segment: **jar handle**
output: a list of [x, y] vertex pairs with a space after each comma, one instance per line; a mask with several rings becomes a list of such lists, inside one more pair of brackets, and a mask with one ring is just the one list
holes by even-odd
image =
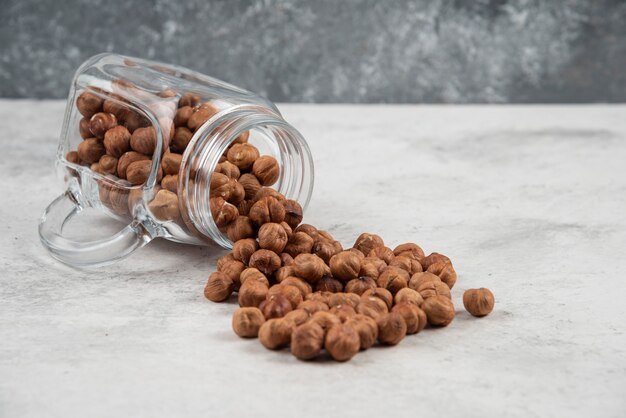
[[66, 222], [83, 211], [83, 207], [71, 188], [52, 202], [46, 209], [39, 222], [39, 233], [41, 241], [53, 257], [69, 265], [82, 267], [104, 265], [124, 257], [148, 243], [152, 238], [140, 222], [135, 220], [117, 233], [108, 238], [91, 241], [76, 241], [63, 236], [62, 231]]

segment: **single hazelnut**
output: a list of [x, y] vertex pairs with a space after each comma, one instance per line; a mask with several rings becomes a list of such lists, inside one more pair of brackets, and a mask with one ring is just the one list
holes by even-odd
[[176, 127], [186, 127], [187, 124], [190, 117], [193, 113], [194, 111], [192, 107], [190, 106], [184, 106], [182, 107], [181, 107], [177, 110], [174, 118], [174, 122]]
[[192, 130], [196, 130], [206, 122], [212, 117], [220, 111], [214, 106], [208, 103], [204, 103], [189, 117], [187, 123], [188, 127]]
[[170, 175], [178, 175], [181, 163], [182, 163], [182, 155], [174, 153], [168, 152], [162, 156], [161, 163], [162, 168], [165, 174]]
[[93, 93], [88, 91], [84, 91], [77, 97], [76, 102], [76, 106], [78, 110], [83, 116], [87, 118], [91, 118], [95, 114], [101, 110], [103, 105], [104, 99], [97, 95]]
[[267, 275], [274, 273], [280, 266], [281, 261], [277, 254], [269, 250], [263, 249], [259, 249], [251, 255], [249, 262], [249, 266], [256, 268], [263, 273]]
[[149, 157], [134, 151], [130, 151], [125, 153], [118, 159], [117, 174], [119, 178], [126, 179], [127, 177], [127, 170], [128, 166], [134, 162], [138, 161], [149, 160]]
[[177, 194], [178, 188], [178, 175], [165, 175], [161, 181], [161, 187], [173, 193]]
[[495, 301], [493, 293], [488, 288], [480, 288], [478, 289], [469, 289], [464, 292], [463, 299], [463, 303], [466, 310], [473, 316], [480, 317], [488, 315], [494, 308]]
[[384, 288], [390, 291], [391, 295], [395, 295], [399, 290], [408, 286], [408, 273], [403, 270], [393, 267], [389, 267], [383, 271], [376, 280], [378, 287]]
[[380, 274], [381, 269], [377, 263], [382, 263], [386, 269], [387, 265], [382, 260], [378, 259], [373, 259], [368, 257], [361, 260], [361, 267], [359, 273], [359, 277], [369, 277], [373, 279], [377, 279]]
[[[254, 198], [261, 188], [261, 185], [258, 180], [253, 174], [249, 173], [241, 174], [238, 180], [243, 187], [245, 192], [245, 199], [253, 200]], [[230, 164], [236, 167], [237, 166], [227, 161]]]
[[209, 201], [210, 205], [210, 209], [214, 220], [217, 227], [221, 228], [229, 224], [239, 217], [239, 213], [237, 209], [234, 205], [227, 202], [221, 197], [212, 197]]
[[[146, 182], [150, 174], [152, 167], [152, 160], [140, 160], [132, 163], [127, 167], [126, 172], [126, 177], [129, 182], [134, 185], [138, 185], [142, 184]], [[157, 182], [160, 182], [162, 178], [162, 170], [159, 165], [158, 169]]]
[[385, 246], [380, 246], [373, 248], [368, 255], [370, 257], [374, 257], [378, 258], [382, 260], [387, 264], [389, 264], [395, 256], [394, 257], [393, 251], [389, 248]]
[[235, 143], [247, 143], [249, 139], [250, 133], [250, 131], [244, 131], [232, 142]]
[[310, 283], [315, 283], [323, 277], [326, 269], [326, 266], [322, 259], [312, 254], [298, 254], [294, 259], [294, 263], [293, 265], [296, 275]]
[[295, 328], [295, 324], [291, 321], [280, 318], [275, 318], [267, 321], [260, 327], [258, 337], [262, 345], [268, 349], [274, 350], [282, 348], [286, 346], [290, 343], [292, 334]]
[[282, 285], [287, 285], [292, 286], [298, 289], [302, 298], [306, 297], [308, 294], [312, 293], [312, 289], [310, 284], [305, 281], [304, 280], [294, 276], [289, 276], [279, 282]]
[[146, 127], [150, 125], [150, 121], [145, 117], [141, 114], [133, 110], [129, 109], [123, 109], [121, 114], [120, 119], [123, 125], [128, 129], [131, 134], [137, 129], [142, 127]]
[[427, 281], [421, 285], [416, 289], [424, 299], [427, 299], [434, 296], [438, 295], [446, 297], [451, 298], [451, 294], [450, 289], [446, 284], [440, 281]]
[[456, 282], [457, 276], [452, 264], [440, 262], [434, 262], [428, 267], [427, 271], [436, 275], [451, 289]]
[[262, 186], [269, 186], [274, 184], [278, 180], [280, 173], [280, 169], [279, 165], [277, 161], [274, 157], [270, 156], [262, 156], [257, 158], [254, 162], [252, 166], [252, 173], [256, 176]]
[[302, 309], [295, 309], [288, 313], [283, 317], [285, 320], [293, 322], [296, 327], [307, 322], [310, 318], [310, 314], [306, 311]]
[[367, 290], [361, 295], [361, 299], [369, 297], [374, 297], [378, 298], [384, 302], [388, 310], [390, 310], [392, 306], [393, 302], [393, 295], [387, 289], [378, 287], [378, 288], [371, 290]]
[[255, 233], [255, 230], [253, 225], [249, 218], [245, 216], [238, 216], [237, 218], [228, 224], [226, 231], [227, 236], [231, 241], [235, 242], [241, 239], [253, 237]]
[[232, 322], [232, 327], [234, 331], [239, 337], [246, 338], [257, 338], [260, 328], [265, 321], [265, 319], [260, 309], [253, 307], [242, 307], [237, 309], [233, 315]]
[[180, 214], [178, 203], [178, 196], [170, 191], [168, 190], [162, 189], [157, 192], [155, 198], [147, 205], [150, 211], [157, 219], [165, 221], [174, 220], [179, 218]]
[[[405, 256], [399, 257], [394, 256], [389, 263], [389, 267], [395, 267], [403, 270], [412, 275], [411, 271], [412, 267], [412, 262], [419, 264], [417, 261]], [[421, 269], [421, 263], [420, 265], [420, 271]]]
[[355, 308], [361, 303], [361, 299], [358, 295], [350, 293], [333, 293], [329, 295], [327, 304], [332, 308], [337, 306], [344, 305], [348, 305]]
[[327, 311], [318, 311], [313, 313], [309, 322], [313, 322], [318, 324], [325, 332], [335, 325], [341, 324], [340, 319], [336, 316]]
[[249, 211], [251, 207], [253, 204], [253, 202], [249, 200], [242, 200], [237, 206], [240, 215], [247, 216], [249, 215]]
[[216, 264], [217, 269], [218, 271], [223, 268], [226, 264], [236, 261], [231, 252], [227, 254], [218, 258]]
[[252, 200], [256, 201], [260, 200], [266, 197], [273, 197], [277, 199], [278, 201], [282, 202], [286, 199], [285, 198], [281, 193], [274, 189], [269, 187], [261, 187], [256, 194]]
[[295, 228], [295, 232], [303, 232], [305, 233], [315, 240], [319, 238], [319, 233], [317, 228], [312, 225], [308, 224], [300, 224]]
[[427, 282], [434, 281], [441, 281], [439, 277], [432, 273], [428, 272], [420, 272], [415, 274], [409, 279], [408, 287], [417, 291], [421, 285]]
[[[366, 258], [364, 254], [359, 250], [355, 248], [350, 248], [346, 250], [349, 251], [350, 251], [356, 254], [362, 261]], [[377, 258], [376, 260], [378, 260]], [[381, 259], [380, 261], [382, 261]]]
[[[287, 278], [294, 275], [295, 274], [292, 266], [284, 266], [284, 265], [278, 269], [274, 274], [274, 277], [278, 283], [280, 283]], [[281, 264], [282, 262], [282, 257], [281, 259]]]
[[248, 264], [251, 256], [258, 248], [258, 245], [256, 240], [252, 238], [247, 238], [234, 242], [232, 249], [232, 254], [235, 260], [243, 262], [244, 264]]
[[330, 267], [333, 277], [334, 277], [340, 280], [347, 281], [357, 278], [360, 271], [361, 261], [357, 255], [349, 251], [343, 251], [330, 258]]
[[353, 293], [359, 295], [359, 296], [369, 289], [376, 289], [377, 285], [375, 280], [369, 277], [360, 277], [355, 279], [350, 280], [345, 286], [344, 292], [349, 293]]
[[108, 113], [100, 112], [95, 114], [90, 118], [89, 127], [90, 130], [95, 137], [99, 139], [103, 139], [106, 132], [110, 129], [114, 128], [117, 124], [117, 120], [115, 116]]
[[80, 163], [80, 159], [78, 155], [77, 151], [71, 151], [67, 153], [65, 157], [66, 161], [67, 161], [74, 164], [78, 164]]
[[303, 210], [301, 205], [297, 201], [289, 199], [285, 199], [282, 203], [285, 209], [285, 216], [284, 220], [291, 228], [295, 228], [299, 225], [303, 218]]
[[113, 186], [109, 193], [109, 198], [110, 204], [114, 212], [120, 215], [124, 215], [129, 213], [129, 191], [123, 187]]
[[268, 297], [275, 295], [280, 295], [286, 298], [289, 302], [292, 308], [292, 309], [296, 309], [303, 300], [303, 296], [298, 287], [284, 283], [280, 283], [271, 287], [268, 293]]
[[342, 283], [338, 280], [334, 279], [331, 275], [326, 275], [316, 282], [315, 283], [315, 291], [319, 291], [335, 293], [342, 292], [344, 287]]
[[348, 319], [345, 324], [353, 328], [359, 336], [360, 348], [361, 350], [365, 350], [374, 345], [378, 336], [378, 326], [376, 322], [373, 318], [360, 314], [356, 314], [356, 315]]
[[307, 312], [311, 315], [315, 314], [317, 312], [326, 312], [330, 309], [327, 304], [319, 300], [305, 300], [298, 305], [298, 308]]
[[176, 153], [183, 153], [187, 147], [193, 136], [193, 134], [187, 127], [181, 126], [175, 128], [173, 136], [171, 140], [170, 146], [172, 151]]
[[316, 255], [321, 258], [324, 262], [328, 264], [333, 256], [339, 253], [337, 249], [333, 243], [325, 239], [318, 239], [314, 241], [312, 249], [311, 248], [312, 253]]
[[147, 155], [151, 155], [154, 153], [157, 143], [157, 138], [156, 131], [154, 127], [150, 126], [151, 127], [140, 128], [136, 129], [131, 135], [130, 144], [131, 148], [135, 151]]
[[366, 297], [362, 297], [360, 302], [355, 309], [357, 313], [376, 319], [385, 314], [389, 311], [385, 303], [381, 299], [371, 296]]
[[243, 307], [250, 306], [258, 307], [266, 298], [269, 290], [268, 286], [264, 283], [256, 280], [249, 279], [242, 283], [240, 288], [238, 292], [238, 301], [239, 305]]
[[264, 284], [265, 286], [269, 288], [269, 282], [266, 276], [257, 269], [249, 267], [243, 270], [239, 277], [239, 282], [241, 287], [246, 281], [257, 282]]
[[204, 289], [204, 294], [206, 298], [214, 302], [222, 302], [229, 298], [234, 289], [234, 282], [227, 276], [220, 272], [214, 272], [209, 276], [208, 281]]
[[303, 232], [294, 232], [292, 236], [288, 240], [287, 244], [284, 249], [284, 251], [293, 257], [297, 257], [299, 254], [307, 254], [311, 252], [314, 242], [312, 238]]
[[286, 245], [288, 240], [287, 235], [283, 227], [277, 223], [265, 223], [260, 228], [258, 234], [258, 239], [260, 248], [267, 249], [278, 254], [282, 252]]
[[259, 309], [260, 309], [266, 319], [279, 318], [285, 316], [288, 312], [292, 311], [292, 307], [289, 301], [286, 297], [280, 294], [270, 295], [268, 292], [267, 298], [259, 305]]
[[407, 330], [407, 326], [403, 317], [399, 312], [391, 312], [381, 316], [377, 319], [378, 331], [378, 339], [382, 344], [389, 345], [396, 345], [405, 337]]
[[[407, 329], [406, 332], [408, 334], [414, 334], [418, 332], [425, 327], [426, 319], [425, 313], [421, 318], [420, 313], [421, 309], [415, 305], [408, 303], [401, 303], [396, 305], [392, 308], [391, 312], [396, 312], [400, 314], [403, 318], [406, 324]], [[425, 321], [420, 324], [420, 320]]]
[[[228, 161], [225, 161], [219, 164], [218, 163], [217, 171], [222, 174], [226, 175], [229, 178], [235, 180], [239, 179], [240, 175], [240, 171], [238, 167]], [[245, 194], [245, 187], [244, 189], [244, 196]]]
[[407, 287], [400, 290], [395, 294], [394, 298], [394, 302], [397, 304], [404, 303], [408, 303], [420, 307], [424, 300], [420, 293], [413, 289]]
[[291, 346], [290, 344], [291, 353], [300, 360], [311, 360], [319, 355], [324, 344], [325, 331], [317, 322], [309, 321], [295, 328], [291, 337]]
[[284, 266], [291, 266], [293, 263], [293, 257], [289, 254], [284, 252], [278, 255], [280, 256], [283, 267]]
[[112, 156], [105, 153], [100, 159], [98, 163], [103, 173], [109, 174], [116, 175], [117, 172], [118, 158]]
[[197, 106], [200, 102], [201, 98], [197, 95], [192, 93], [186, 93], [181, 96], [181, 97], [178, 104], [180, 108], [185, 107], [193, 108]]
[[87, 139], [93, 136], [89, 128], [89, 119], [87, 118], [82, 118], [79, 122], [79, 133], [82, 139]]
[[424, 271], [427, 271], [431, 264], [438, 263], [452, 264], [450, 259], [446, 256], [445, 255], [434, 252], [435, 253], [432, 253], [420, 260], [421, 265], [422, 264]]
[[221, 272], [228, 276], [232, 280], [235, 285], [235, 289], [239, 288], [240, 284], [240, 275], [246, 268], [243, 263], [239, 261], [234, 260], [227, 263], [223, 263], [217, 270]]
[[394, 248], [393, 252], [395, 256], [405, 255], [415, 259], [420, 260], [424, 258], [424, 253], [422, 249], [417, 245], [413, 243], [406, 243], [398, 245]]
[[434, 326], [446, 326], [455, 318], [455, 311], [454, 306], [450, 298], [445, 296], [437, 295], [424, 300], [424, 301], [421, 307], [426, 314], [428, 321], [428, 323]]
[[324, 347], [334, 360], [339, 361], [347, 361], [357, 354], [360, 348], [360, 342], [359, 335], [353, 327], [347, 324], [343, 324], [339, 325], [335, 325], [327, 332], [324, 343]]
[[252, 221], [259, 226], [269, 222], [280, 223], [284, 221], [286, 212], [282, 204], [274, 197], [269, 196], [261, 199], [254, 203], [250, 209], [249, 216]]
[[329, 312], [339, 318], [341, 322], [346, 322], [349, 318], [354, 316], [357, 314], [355, 309], [351, 306], [347, 304], [343, 305], [338, 305], [330, 308]]
[[259, 157], [259, 152], [257, 148], [252, 145], [247, 143], [241, 144], [235, 144], [231, 146], [227, 153], [227, 160], [236, 165], [239, 169], [246, 170], [250, 168], [253, 164]]
[[106, 154], [106, 150], [103, 144], [99, 139], [95, 138], [90, 138], [83, 141], [78, 145], [77, 150], [77, 154], [80, 160], [90, 164], [97, 163], [102, 156]]
[[384, 242], [381, 237], [375, 234], [363, 233], [358, 237], [353, 246], [356, 249], [360, 251], [364, 254], [369, 255], [371, 251], [375, 248], [384, 246]]
[[125, 126], [118, 125], [106, 131], [104, 135], [104, 146], [108, 154], [117, 158], [121, 157], [125, 153], [130, 150], [130, 144], [131, 134]]

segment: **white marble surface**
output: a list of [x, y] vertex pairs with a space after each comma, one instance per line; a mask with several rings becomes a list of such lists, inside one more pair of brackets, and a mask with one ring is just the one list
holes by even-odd
[[[626, 415], [626, 257], [626, 106], [504, 106], [498, 107], [281, 105], [286, 117], [309, 139], [317, 167], [316, 189], [306, 219], [331, 231], [347, 245], [363, 230], [380, 233], [390, 245], [415, 240], [428, 251], [440, 251], [452, 257], [460, 277], [452, 295], [460, 313], [450, 327], [409, 337], [395, 348], [372, 348], [345, 364], [300, 362], [287, 353], [266, 351], [257, 341], [238, 340], [229, 327], [234, 304], [211, 304], [201, 295], [205, 280], [220, 251], [155, 241], [119, 264], [94, 271], [77, 271], [55, 262], [41, 247], [36, 232], [37, 220], [47, 203], [62, 191], [52, 166], [64, 105], [60, 102], [0, 101], [1, 139], [0, 169], [2, 232], [0, 236], [0, 417], [11, 417], [300, 416], [438, 416], [605, 417]], [[491, 287], [498, 301], [494, 313], [485, 319], [470, 318], [461, 307], [462, 290], [479, 286]]]

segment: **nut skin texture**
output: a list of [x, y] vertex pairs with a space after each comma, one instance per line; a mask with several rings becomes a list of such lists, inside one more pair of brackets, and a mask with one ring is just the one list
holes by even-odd
[[253, 307], [243, 307], [238, 309], [237, 309], [233, 315], [232, 322], [232, 327], [236, 335], [243, 338], [257, 338], [260, 328], [265, 321], [265, 319], [260, 309]]
[[407, 330], [407, 326], [401, 314], [397, 312], [391, 312], [381, 316], [377, 319], [378, 331], [378, 339], [382, 345], [396, 345], [405, 337]]
[[428, 281], [421, 285], [416, 289], [425, 300], [429, 298], [437, 295], [446, 297], [450, 299], [451, 297], [451, 293], [449, 287], [444, 283], [440, 281]]
[[[294, 272], [293, 269], [291, 265], [287, 266], [284, 265], [278, 269], [274, 274], [274, 277], [278, 283], [280, 283], [285, 279], [291, 276], [294, 276]], [[282, 257], [278, 257], [281, 258], [281, 263], [282, 261]]]
[[446, 326], [450, 324], [454, 318], [455, 314], [454, 306], [450, 298], [438, 295], [426, 299], [422, 305], [422, 309], [426, 314], [429, 324], [435, 326]]
[[389, 267], [380, 274], [376, 282], [379, 287], [387, 289], [393, 296], [400, 290], [408, 286], [408, 281], [404, 273], [404, 271], [394, 267]]
[[85, 118], [82, 118], [79, 122], [79, 133], [81, 137], [81, 138], [85, 139], [89, 138], [93, 136], [89, 128], [89, 119]]
[[292, 334], [295, 328], [295, 324], [291, 321], [280, 318], [275, 318], [267, 321], [260, 327], [258, 337], [262, 345], [268, 349], [275, 350], [285, 347], [290, 343]]
[[382, 260], [387, 264], [389, 264], [393, 259], [395, 257], [392, 250], [389, 248], [385, 246], [380, 246], [373, 248], [368, 255], [368, 257], [374, 257], [378, 258]]
[[349, 293], [331, 293], [328, 298], [328, 304], [330, 308], [342, 305], [348, 305], [354, 308], [358, 306], [361, 301], [361, 299], [358, 295]]
[[[227, 161], [223, 161], [225, 162], [218, 164], [218, 172], [223, 174], [227, 176], [228, 178], [236, 180], [239, 179], [240, 175], [240, 171], [238, 167], [231, 163]], [[245, 194], [245, 188], [244, 190], [244, 196]]]
[[344, 305], [340, 305], [330, 308], [329, 313], [333, 314], [339, 318], [342, 323], [346, 322], [350, 318], [356, 315], [356, 310], [351, 306], [347, 304]]
[[164, 154], [161, 161], [161, 165], [163, 170], [165, 174], [170, 175], [178, 175], [180, 167], [182, 160], [182, 155], [168, 152]]
[[366, 350], [374, 345], [378, 336], [378, 326], [375, 320], [365, 315], [357, 314], [347, 320], [345, 324], [353, 328], [359, 334], [360, 348], [362, 350]]
[[291, 309], [296, 309], [303, 300], [303, 296], [298, 287], [283, 283], [272, 286], [269, 290], [268, 294], [268, 298], [272, 296], [277, 295], [283, 297], [290, 303]]
[[204, 103], [190, 116], [187, 122], [188, 127], [192, 130], [196, 130], [218, 112], [217, 108], [209, 103]]
[[361, 266], [361, 261], [357, 255], [349, 251], [342, 251], [331, 258], [329, 264], [333, 277], [346, 282], [358, 277]]
[[347, 293], [352, 293], [356, 294], [360, 296], [366, 291], [370, 289], [376, 289], [377, 285], [375, 280], [369, 277], [362, 277], [351, 280], [345, 286], [344, 291]]
[[131, 134], [125, 126], [118, 125], [106, 131], [104, 135], [104, 144], [107, 154], [117, 158], [121, 157], [122, 155], [130, 150], [130, 144]]
[[192, 108], [192, 109], [198, 105], [200, 101], [200, 97], [198, 95], [191, 93], [184, 93], [186, 94], [182, 95], [180, 99], [178, 104], [180, 108], [187, 107]]
[[463, 303], [466, 310], [472, 315], [476, 317], [482, 317], [487, 315], [494, 309], [495, 300], [492, 292], [486, 288], [481, 288], [477, 289], [469, 289], [464, 292], [463, 299]]
[[228, 224], [226, 231], [228, 237], [231, 241], [235, 242], [241, 239], [250, 238], [254, 236], [255, 230], [253, 224], [247, 216], [238, 216], [235, 220]]
[[101, 110], [103, 105], [104, 99], [95, 94], [88, 91], [85, 91], [79, 95], [76, 101], [76, 106], [78, 110], [83, 116], [90, 119], [93, 115]]
[[432, 273], [426, 272], [421, 272], [413, 275], [409, 281], [408, 287], [417, 291], [422, 284], [432, 281], [441, 281], [438, 276]]
[[252, 205], [249, 212], [249, 217], [253, 223], [260, 226], [266, 223], [280, 223], [284, 221], [286, 212], [282, 204], [274, 197], [269, 196], [261, 199]]
[[[253, 174], [249, 173], [244, 173], [239, 178], [239, 183], [243, 186], [245, 193], [245, 199], [253, 199], [261, 188], [261, 185], [258, 180]], [[235, 165], [229, 162], [230, 164]]]
[[297, 201], [289, 199], [285, 199], [282, 203], [286, 212], [284, 221], [292, 228], [295, 229], [299, 225], [303, 218], [303, 210], [301, 205]]
[[320, 280], [325, 274], [326, 266], [322, 259], [312, 254], [298, 254], [294, 259], [293, 267], [297, 277], [299, 277], [305, 280], [309, 283], [313, 284]]
[[160, 189], [157, 193], [155, 197], [148, 205], [150, 212], [158, 219], [164, 221], [174, 220], [180, 218], [180, 213], [178, 203], [178, 196], [170, 191], [165, 189]]
[[341, 323], [340, 319], [336, 316], [328, 311], [319, 311], [314, 313], [311, 317], [310, 322], [314, 322], [321, 326], [324, 331], [326, 332], [331, 328], [336, 325]]
[[176, 127], [186, 126], [190, 116], [194, 113], [193, 108], [190, 106], [182, 106], [177, 110], [174, 118], [174, 122]]
[[252, 280], [248, 280], [242, 284], [239, 290], [238, 295], [238, 302], [241, 307], [258, 307], [266, 298], [269, 290], [267, 285], [263, 283], [256, 281]]
[[421, 309], [413, 304], [406, 303], [402, 303], [394, 306], [391, 312], [396, 312], [400, 314], [403, 318], [406, 324], [407, 329], [406, 332], [408, 334], [414, 334], [420, 331], [423, 327], [420, 323], [420, 313]]
[[[127, 168], [126, 173], [126, 177], [129, 182], [134, 185], [140, 185], [146, 182], [150, 174], [152, 166], [152, 160], [141, 160], [131, 163]], [[157, 182], [160, 182], [162, 178], [162, 170], [159, 165], [157, 177]]]
[[293, 322], [296, 327], [307, 322], [310, 318], [310, 314], [306, 311], [302, 309], [296, 309], [286, 314], [283, 318], [286, 320]]
[[291, 338], [291, 353], [300, 360], [310, 360], [318, 357], [324, 344], [325, 331], [317, 322], [309, 321], [295, 328]]
[[317, 300], [305, 300], [298, 305], [298, 309], [304, 310], [311, 315], [315, 314], [317, 312], [326, 312], [330, 309], [327, 304], [321, 301]]
[[240, 285], [244, 285], [247, 281], [254, 282], [258, 282], [264, 285], [269, 288], [269, 282], [266, 276], [257, 269], [250, 267], [243, 270], [240, 275], [239, 279]]
[[234, 284], [232, 280], [224, 274], [220, 272], [215, 272], [210, 275], [204, 290], [204, 294], [206, 298], [214, 302], [222, 302], [229, 298], [234, 289]]
[[409, 256], [414, 259], [419, 260], [423, 259], [425, 255], [422, 249], [417, 245], [413, 243], [404, 243], [406, 244], [401, 244], [395, 247], [393, 251], [394, 255], [397, 256], [404, 255]]
[[280, 282], [280, 284], [294, 287], [298, 289], [303, 299], [309, 294], [313, 292], [310, 284], [303, 280], [297, 277], [293, 276], [288, 276]]
[[256, 268], [263, 273], [267, 275], [273, 274], [281, 266], [281, 261], [277, 254], [269, 250], [263, 249], [259, 249], [251, 255], [249, 262], [249, 266]]
[[450, 259], [446, 256], [442, 254], [434, 252], [435, 253], [432, 253], [420, 260], [420, 262], [422, 265], [424, 270], [427, 271], [431, 264], [437, 263], [441, 262], [447, 264], [452, 264]]
[[228, 161], [237, 166], [241, 170], [247, 170], [251, 168], [253, 164], [259, 157], [259, 152], [257, 148], [249, 144], [245, 143], [238, 144], [231, 146], [227, 153], [227, 157]]
[[258, 245], [257, 241], [252, 238], [247, 238], [238, 241], [234, 243], [232, 250], [232, 254], [235, 259], [242, 262], [247, 265], [252, 254], [258, 249]]
[[161, 181], [161, 187], [168, 190], [173, 193], [177, 194], [178, 184], [178, 175], [165, 175]]
[[110, 129], [114, 128], [117, 124], [117, 120], [114, 115], [109, 113], [100, 112], [93, 115], [90, 119], [89, 124], [89, 128], [92, 133], [96, 138], [103, 139], [106, 132]]
[[357, 354], [360, 348], [360, 342], [359, 335], [354, 328], [346, 324], [334, 325], [327, 333], [324, 342], [324, 347], [334, 360], [339, 361], [347, 361]]
[[172, 137], [170, 146], [172, 151], [176, 153], [183, 153], [187, 147], [193, 136], [193, 134], [187, 127], [182, 126], [174, 128], [173, 137]]
[[239, 261], [234, 260], [227, 263], [222, 264], [218, 270], [226, 275], [233, 281], [235, 285], [235, 289], [238, 289], [240, 286], [240, 276], [243, 271], [245, 267], [243, 263]]
[[343, 285], [340, 281], [335, 279], [330, 276], [325, 276], [318, 280], [315, 284], [315, 291], [324, 292], [338, 293], [343, 291]]
[[260, 184], [264, 186], [269, 186], [274, 184], [278, 180], [280, 173], [280, 167], [277, 161], [274, 157], [268, 156], [262, 156], [257, 158], [254, 162], [252, 166], [252, 172], [258, 179]]
[[360, 251], [364, 254], [369, 254], [374, 248], [384, 246], [384, 242], [381, 237], [375, 234], [363, 233], [358, 237], [353, 246], [356, 249]]
[[106, 154], [100, 158], [98, 163], [103, 173], [111, 174], [116, 176], [117, 169], [118, 159], [110, 155]]
[[123, 154], [118, 160], [117, 173], [119, 178], [126, 179], [127, 177], [127, 170], [129, 165], [137, 161], [149, 160], [149, 157], [134, 151], [130, 151]]
[[395, 304], [407, 303], [412, 304], [418, 307], [420, 307], [424, 300], [422, 296], [417, 291], [407, 287], [407, 288], [402, 289], [394, 296], [394, 300]]
[[314, 240], [310, 236], [303, 232], [294, 232], [288, 240], [287, 244], [284, 249], [284, 252], [295, 258], [300, 254], [305, 254], [310, 253], [314, 244]]
[[367, 316], [376, 320], [382, 316], [388, 313], [388, 309], [385, 303], [381, 299], [371, 296], [363, 298], [362, 296], [361, 302], [357, 305], [356, 310], [357, 313]]
[[362, 299], [369, 297], [374, 297], [378, 298], [384, 302], [388, 310], [390, 310], [393, 304], [393, 295], [387, 289], [378, 287], [378, 288], [364, 292], [361, 298]]
[[288, 313], [292, 311], [292, 307], [291, 304], [287, 298], [279, 294], [270, 295], [268, 291], [267, 299], [262, 302], [259, 306], [259, 308], [263, 314], [263, 316], [267, 319], [279, 318], [283, 317]]
[[239, 214], [237, 208], [233, 205], [227, 202], [221, 197], [211, 197], [210, 200], [210, 209], [214, 220], [217, 227], [221, 228], [226, 226], [238, 218]]
[[106, 150], [102, 142], [96, 138], [90, 138], [83, 141], [78, 145], [77, 150], [77, 154], [80, 160], [90, 164], [97, 163], [104, 154], [105, 156]]
[[258, 239], [260, 248], [267, 249], [278, 254], [282, 252], [286, 245], [288, 240], [287, 234], [284, 228], [279, 223], [265, 223], [260, 228], [258, 234]]
[[445, 263], [441, 262], [435, 262], [428, 267], [427, 271], [436, 275], [451, 289], [452, 289], [457, 280], [457, 276], [452, 264]]

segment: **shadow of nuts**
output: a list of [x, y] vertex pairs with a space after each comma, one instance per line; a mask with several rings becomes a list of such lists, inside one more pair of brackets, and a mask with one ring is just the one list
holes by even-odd
[[463, 293], [463, 303], [466, 310], [473, 316], [480, 317], [488, 315], [494, 309], [495, 300], [492, 292], [486, 288], [481, 288], [477, 289], [469, 289]]
[[257, 338], [260, 328], [265, 321], [265, 319], [260, 309], [253, 307], [243, 307], [236, 310], [232, 319], [232, 327], [237, 336], [244, 338]]
[[446, 326], [451, 323], [455, 316], [455, 310], [451, 299], [445, 296], [438, 295], [426, 299], [422, 305], [422, 309], [426, 314], [428, 321], [428, 323], [434, 326]]

